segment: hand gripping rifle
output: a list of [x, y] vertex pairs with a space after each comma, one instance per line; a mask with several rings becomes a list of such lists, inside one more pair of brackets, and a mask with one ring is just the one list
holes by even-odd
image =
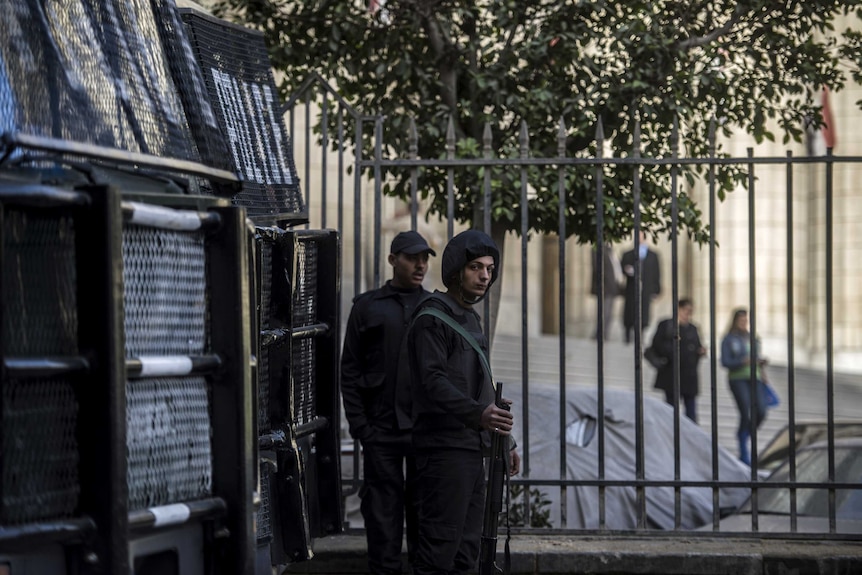
[[[506, 520], [507, 526], [507, 535], [505, 551], [504, 570], [495, 565], [498, 529], [498, 519], [503, 507], [503, 500], [504, 482], [508, 477], [509, 438], [494, 431], [491, 435], [491, 450], [488, 469], [488, 480], [484, 511], [484, 518], [478, 570], [479, 575], [490, 575], [500, 573], [508, 574], [510, 570], [508, 515]], [[495, 402], [498, 407], [508, 410], [510, 406], [502, 401], [502, 384], [497, 381]]]

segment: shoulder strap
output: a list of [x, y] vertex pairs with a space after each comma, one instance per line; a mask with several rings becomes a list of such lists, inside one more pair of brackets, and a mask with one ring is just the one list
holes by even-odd
[[425, 307], [415, 316], [414, 320], [424, 315], [430, 315], [439, 319], [445, 323], [465, 339], [471, 345], [478, 355], [495, 391], [497, 386], [492, 374], [488, 360], [485, 354], [474, 337], [459, 324], [448, 314], [436, 308], [430, 307]]

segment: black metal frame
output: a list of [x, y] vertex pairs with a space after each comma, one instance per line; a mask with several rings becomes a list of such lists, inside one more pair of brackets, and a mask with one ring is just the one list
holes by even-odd
[[[340, 398], [338, 389], [339, 375], [338, 367], [340, 242], [335, 231], [283, 230], [267, 227], [260, 241], [272, 242], [272, 302], [270, 327], [261, 332], [260, 343], [261, 354], [267, 353], [270, 388], [269, 408], [272, 421], [272, 432], [258, 437], [259, 447], [276, 465], [271, 477], [270, 511], [273, 529], [271, 559], [274, 565], [305, 560], [313, 556], [312, 541], [315, 537], [340, 532], [342, 527], [339, 445]], [[296, 250], [301, 241], [313, 241], [317, 246], [317, 289], [311, 296], [316, 300], [317, 316], [313, 325], [294, 325], [293, 305], [300, 262]], [[293, 397], [297, 384], [292, 360], [299, 341], [314, 337], [316, 345], [316, 360], [314, 366], [315, 410], [317, 416], [313, 421], [301, 423], [294, 411]]]

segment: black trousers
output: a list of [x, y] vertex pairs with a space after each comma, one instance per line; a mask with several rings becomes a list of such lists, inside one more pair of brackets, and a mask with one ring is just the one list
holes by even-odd
[[417, 498], [419, 521], [419, 539], [414, 566], [414, 575], [443, 574], [462, 574], [475, 569], [480, 549], [485, 490], [484, 466], [481, 452], [461, 449], [437, 449], [432, 451], [418, 451], [416, 455], [417, 471]]
[[402, 574], [401, 554], [405, 520], [408, 552], [408, 560], [412, 563], [418, 535], [417, 518], [415, 502], [415, 459], [410, 434], [386, 435], [378, 434], [379, 441], [363, 443], [364, 481], [359, 493], [361, 500], [360, 509], [364, 519], [367, 541], [369, 570], [373, 574]]

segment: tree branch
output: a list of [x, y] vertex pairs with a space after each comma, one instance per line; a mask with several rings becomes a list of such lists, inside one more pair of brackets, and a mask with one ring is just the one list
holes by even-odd
[[720, 27], [703, 36], [689, 38], [680, 42], [679, 47], [682, 50], [687, 50], [709, 44], [715, 41], [715, 40], [731, 31], [743, 18], [743, 11], [738, 5], [734, 8], [734, 12], [726, 23]]

